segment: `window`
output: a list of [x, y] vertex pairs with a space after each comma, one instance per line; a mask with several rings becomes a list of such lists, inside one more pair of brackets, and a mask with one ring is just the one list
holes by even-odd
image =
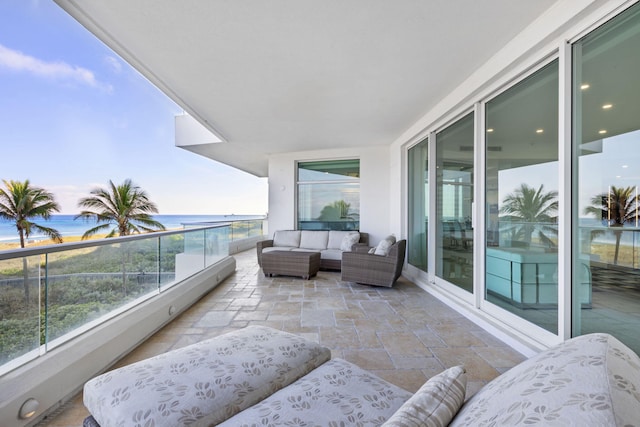
[[557, 223], [559, 177], [558, 150], [558, 59], [554, 61], [486, 103], [486, 207], [486, 251], [485, 266], [486, 300], [491, 302], [553, 333], [558, 333], [558, 232]]
[[359, 195], [360, 189], [360, 160], [334, 160], [330, 161], [298, 162], [297, 186], [298, 190], [298, 207], [297, 212], [299, 230], [359, 230], [360, 199]]
[[636, 351], [640, 351], [640, 342], [637, 331], [640, 326], [640, 296], [638, 285], [640, 281], [640, 214], [639, 210], [640, 162], [640, 65], [638, 50], [640, 43], [640, 6], [636, 5], [583, 38], [573, 45], [573, 94], [574, 112], [573, 123], [574, 163], [577, 167], [577, 180], [573, 182], [573, 192], [577, 197], [573, 214], [573, 233], [572, 334], [577, 335], [595, 332], [607, 332], [613, 334]]

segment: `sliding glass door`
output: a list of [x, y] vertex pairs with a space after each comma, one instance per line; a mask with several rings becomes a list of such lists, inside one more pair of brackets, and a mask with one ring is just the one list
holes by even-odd
[[573, 216], [574, 249], [572, 333], [578, 335], [594, 332], [609, 332], [640, 353], [640, 218], [640, 202], [640, 87], [640, 5], [636, 5], [623, 14], [594, 31], [573, 45], [574, 74], [573, 79], [574, 117], [573, 127], [574, 147], [576, 153], [577, 179], [573, 186], [577, 198]]
[[558, 229], [557, 223], [559, 176], [558, 151], [558, 61], [555, 60], [486, 103], [486, 122], [485, 126], [486, 144], [486, 210], [485, 299], [555, 334], [558, 330]]
[[466, 291], [471, 293], [473, 289], [473, 239], [472, 216], [474, 176], [474, 114], [470, 113], [445, 129], [436, 134], [436, 213], [437, 235], [435, 241], [436, 275]]

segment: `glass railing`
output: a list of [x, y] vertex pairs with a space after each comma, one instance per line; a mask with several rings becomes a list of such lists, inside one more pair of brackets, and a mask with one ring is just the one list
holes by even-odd
[[263, 219], [249, 221], [227, 222], [195, 228], [189, 227], [179, 230], [44, 246], [0, 252], [0, 374], [39, 356], [64, 342], [145, 301], [229, 256], [229, 241], [261, 235]]
[[212, 225], [219, 225], [224, 224], [229, 225], [230, 229], [229, 234], [230, 241], [235, 241], [253, 237], [262, 236], [264, 232], [265, 217], [260, 217], [260, 218], [252, 219], [229, 221], [201, 222], [192, 222], [194, 223], [182, 224], [185, 228], [200, 227]]
[[580, 226], [581, 255], [588, 255], [591, 263], [595, 265], [605, 266], [608, 268], [614, 268], [618, 267], [636, 270], [640, 269], [640, 228], [630, 226], [620, 227]]

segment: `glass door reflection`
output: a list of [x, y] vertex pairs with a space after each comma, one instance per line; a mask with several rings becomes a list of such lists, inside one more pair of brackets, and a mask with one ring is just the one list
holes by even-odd
[[474, 114], [470, 113], [442, 131], [436, 134], [436, 151], [437, 177], [436, 186], [438, 235], [436, 241], [436, 275], [441, 278], [471, 293], [473, 289], [473, 240], [472, 217], [474, 174]]

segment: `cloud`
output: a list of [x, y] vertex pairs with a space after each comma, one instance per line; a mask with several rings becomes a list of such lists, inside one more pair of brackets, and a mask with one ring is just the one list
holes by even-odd
[[115, 73], [118, 74], [122, 72], [122, 63], [116, 58], [112, 56], [105, 56], [104, 61], [109, 68]]
[[60, 206], [62, 214], [77, 214], [80, 210], [77, 206], [78, 201], [80, 198], [88, 196], [92, 187], [88, 185], [79, 186], [77, 185], [68, 185], [62, 184], [60, 185], [49, 185], [45, 187], [46, 189], [54, 194], [56, 200]]
[[29, 73], [39, 77], [49, 78], [59, 80], [68, 80], [93, 87], [111, 90], [110, 86], [98, 82], [93, 72], [85, 68], [71, 65], [61, 61], [51, 62], [44, 61], [16, 50], [8, 48], [0, 44], [0, 67], [7, 68], [16, 71]]

